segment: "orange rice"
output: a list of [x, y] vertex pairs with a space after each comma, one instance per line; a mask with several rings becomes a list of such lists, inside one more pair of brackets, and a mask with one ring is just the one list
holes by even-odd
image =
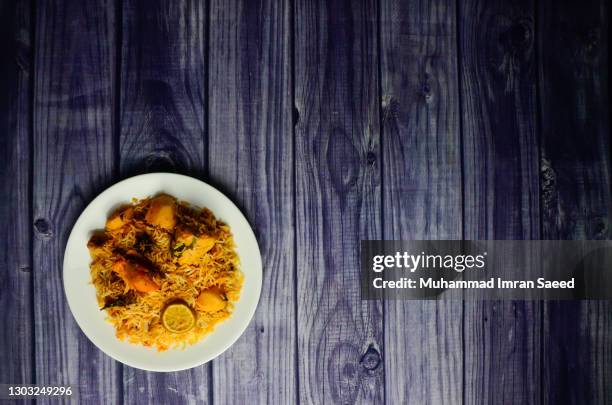
[[[177, 226], [188, 227], [198, 234], [215, 240], [211, 249], [187, 263], [180, 263], [181, 250], [186, 248], [176, 243], [174, 229], [167, 229], [147, 222], [146, 214], [151, 204], [151, 198], [136, 200], [129, 206], [120, 209], [131, 208], [129, 216], [119, 229], [106, 229], [93, 235], [88, 245], [93, 260], [90, 266], [92, 282], [95, 287], [99, 304], [107, 313], [109, 322], [115, 327], [117, 337], [128, 342], [156, 348], [161, 351], [171, 348], [183, 348], [187, 345], [196, 343], [213, 330], [215, 326], [230, 316], [235, 302], [239, 299], [243, 278], [232, 235], [228, 226], [215, 218], [211, 210], [192, 207], [173, 198]], [[159, 286], [158, 290], [147, 292], [137, 292], [113, 270], [113, 264], [122, 258], [126, 251], [149, 263], [150, 271], [147, 275]], [[196, 319], [194, 328], [185, 333], [172, 333], [165, 328], [160, 319], [166, 304], [181, 300], [192, 309]], [[226, 305], [224, 309], [213, 312], [203, 310], [199, 304], [198, 297], [201, 292], [211, 288], [222, 291]]]

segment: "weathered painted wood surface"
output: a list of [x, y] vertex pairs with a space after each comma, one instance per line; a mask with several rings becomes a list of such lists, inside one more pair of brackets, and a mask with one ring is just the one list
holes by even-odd
[[[0, 305], [0, 348], [0, 382], [77, 385], [83, 403], [388, 403], [453, 403], [612, 404], [612, 308], [608, 302], [364, 302], [359, 297], [359, 241], [363, 239], [539, 239], [608, 239], [611, 227], [609, 88], [609, 5], [604, 1], [366, 0], [362, 1], [246, 0], [115, 1], [81, 2], [72, 0], [30, 1], [0, 0], [0, 80], [1, 198]], [[172, 171], [195, 176], [218, 186], [242, 208], [257, 233], [264, 260], [263, 292], [255, 318], [243, 336], [227, 353], [205, 366], [174, 374], [149, 373], [118, 364], [97, 350], [77, 328], [64, 299], [60, 270], [66, 238], [80, 211], [97, 194], [120, 178], [151, 171]]]
[[[457, 61], [456, 12], [454, 0], [413, 1], [382, 1], [381, 24], [382, 138], [383, 207], [384, 239], [462, 239], [462, 198]], [[393, 300], [385, 303], [385, 390], [387, 403], [414, 403], [425, 404], [454, 403], [463, 396], [462, 302], [422, 302]]]
[[[500, 1], [465, 0], [459, 3], [459, 52], [463, 153], [464, 239], [539, 239], [539, 155], [536, 128], [536, 86], [534, 32], [534, 5], [532, 0]], [[536, 404], [540, 402], [541, 314], [541, 303], [536, 301], [464, 301], [464, 404], [501, 403], [505, 404], [522, 403]]]
[[[609, 116], [609, 43], [609, 2], [587, 1], [578, 3], [542, 1], [539, 5], [538, 14], [542, 17], [536, 35], [540, 51], [539, 78], [541, 122], [542, 168], [542, 215], [543, 237], [547, 239], [610, 239], [611, 231], [612, 197], [610, 193], [611, 158]], [[612, 404], [612, 307], [609, 302], [553, 302], [545, 304], [543, 331], [543, 399], [545, 404], [566, 403], [570, 404], [601, 403]]]
[[[62, 278], [63, 253], [68, 235], [77, 218], [87, 203], [114, 181], [113, 114], [114, 65], [114, 10], [112, 1], [95, 2], [83, 8], [81, 1], [39, 1], [36, 11], [33, 81], [33, 224], [35, 234], [33, 240], [33, 299], [35, 328], [35, 383], [45, 385], [63, 385], [72, 384], [78, 387], [81, 402], [116, 403], [120, 401], [122, 390], [120, 364], [103, 354], [82, 334], [71, 315], [64, 297]], [[40, 399], [40, 402], [58, 402], [53, 399]]]
[[264, 277], [258, 311], [245, 333], [227, 353], [213, 362], [213, 401], [217, 404], [291, 404], [297, 400], [295, 280], [294, 234], [293, 117], [291, 70], [291, 10], [289, 1], [263, 0], [243, 0], [229, 4], [222, 0], [213, 0], [210, 7], [210, 36], [208, 96], [209, 126], [209, 176], [211, 181], [237, 202], [254, 228], [263, 257]]
[[[137, 173], [155, 171], [172, 171], [199, 177], [205, 172], [206, 152], [206, 134], [204, 105], [205, 83], [205, 7], [202, 2], [187, 0], [174, 2], [139, 0], [122, 2], [121, 69], [121, 89], [119, 119], [120, 132], [119, 147], [121, 177], [128, 177]], [[152, 373], [124, 366], [123, 371], [124, 400], [128, 403], [184, 403], [188, 402], [209, 403], [210, 395], [210, 363], [193, 369], [174, 373]]]
[[356, 2], [297, 1], [295, 5], [295, 61], [295, 106], [300, 117], [296, 127], [296, 218], [297, 294], [299, 399], [305, 403], [381, 403], [384, 395], [384, 367], [380, 367], [383, 340], [381, 303], [360, 301], [359, 282], [359, 252], [361, 239], [377, 239], [381, 237], [381, 205], [379, 133], [380, 125], [377, 40], [377, 5], [374, 1]]
[[0, 139], [2, 145], [0, 149], [0, 194], [6, 198], [0, 198], [0, 222], [3, 228], [0, 251], [0, 323], [0, 350], [6, 354], [1, 357], [3, 365], [0, 369], [0, 383], [32, 383], [34, 379], [33, 357], [34, 353], [34, 328], [32, 308], [31, 221], [31, 171], [31, 92], [32, 52], [31, 5], [29, 1], [5, 1], [0, 4], [0, 48], [4, 53], [0, 66]]

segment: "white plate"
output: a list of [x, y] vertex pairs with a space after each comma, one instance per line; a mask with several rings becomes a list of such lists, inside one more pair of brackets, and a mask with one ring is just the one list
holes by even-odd
[[[77, 220], [68, 239], [64, 259], [63, 279], [65, 292], [70, 309], [79, 326], [86, 336], [102, 351], [116, 360], [133, 367], [154, 371], [175, 371], [195, 367], [211, 360], [225, 351], [239, 338], [249, 323], [255, 311], [259, 298], [262, 280], [262, 262], [256, 238], [246, 219], [237, 207], [225, 196], [215, 188], [196, 179], [181, 175], [166, 173], [152, 173], [129, 178], [114, 185], [103, 192], [90, 203]], [[99, 309], [94, 288], [91, 282], [89, 266], [91, 261], [86, 245], [93, 231], [103, 229], [108, 215], [116, 208], [131, 201], [133, 197], [144, 198], [162, 192], [167, 193], [196, 206], [209, 208], [215, 216], [229, 225], [233, 234], [244, 275], [244, 283], [240, 299], [236, 304], [232, 315], [196, 344], [183, 349], [171, 349], [160, 353], [155, 349], [127, 343], [116, 338], [114, 327], [106, 321], [106, 312]]]

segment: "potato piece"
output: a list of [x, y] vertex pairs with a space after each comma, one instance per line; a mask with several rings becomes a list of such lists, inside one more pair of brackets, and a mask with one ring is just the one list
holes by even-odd
[[183, 265], [188, 264], [198, 264], [204, 255], [214, 246], [216, 239], [215, 237], [207, 235], [203, 235], [195, 238], [195, 240], [192, 245], [184, 249], [181, 254], [179, 258], [179, 264]]
[[114, 212], [109, 218], [106, 223], [106, 229], [112, 231], [119, 229], [125, 225], [132, 218], [133, 212], [133, 207], [128, 207], [126, 208], [122, 208]]
[[182, 265], [198, 265], [200, 256], [196, 254], [195, 254], [193, 249], [185, 249], [181, 254], [178, 259], [179, 264]]
[[202, 255], [206, 253], [211, 250], [214, 245], [216, 241], [216, 238], [212, 236], [208, 235], [203, 235], [199, 237], [198, 236], [193, 249], [197, 251]]
[[145, 219], [149, 224], [159, 226], [167, 230], [171, 230], [176, 226], [175, 204], [175, 200], [171, 197], [167, 195], [161, 195], [154, 198], [150, 201], [150, 205], [145, 217]]
[[106, 228], [109, 230], [115, 230], [121, 228], [123, 225], [123, 221], [119, 215], [117, 214], [113, 214], [108, 220], [106, 223]]
[[221, 289], [215, 287], [211, 287], [211, 288], [201, 291], [196, 301], [198, 306], [202, 311], [209, 312], [216, 312], [225, 309], [226, 305], [226, 301], [222, 295]]

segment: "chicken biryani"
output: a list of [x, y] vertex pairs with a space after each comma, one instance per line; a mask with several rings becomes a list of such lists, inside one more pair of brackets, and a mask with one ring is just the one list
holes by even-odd
[[104, 230], [94, 233], [87, 245], [92, 259], [90, 270], [100, 309], [106, 311], [119, 339], [149, 347], [155, 347], [160, 351], [192, 344], [200, 340], [218, 324], [230, 316], [235, 302], [239, 299], [243, 279], [230, 228], [216, 218], [210, 210], [193, 207], [169, 195], [163, 194], [150, 198], [136, 200], [114, 212], [108, 219]]

